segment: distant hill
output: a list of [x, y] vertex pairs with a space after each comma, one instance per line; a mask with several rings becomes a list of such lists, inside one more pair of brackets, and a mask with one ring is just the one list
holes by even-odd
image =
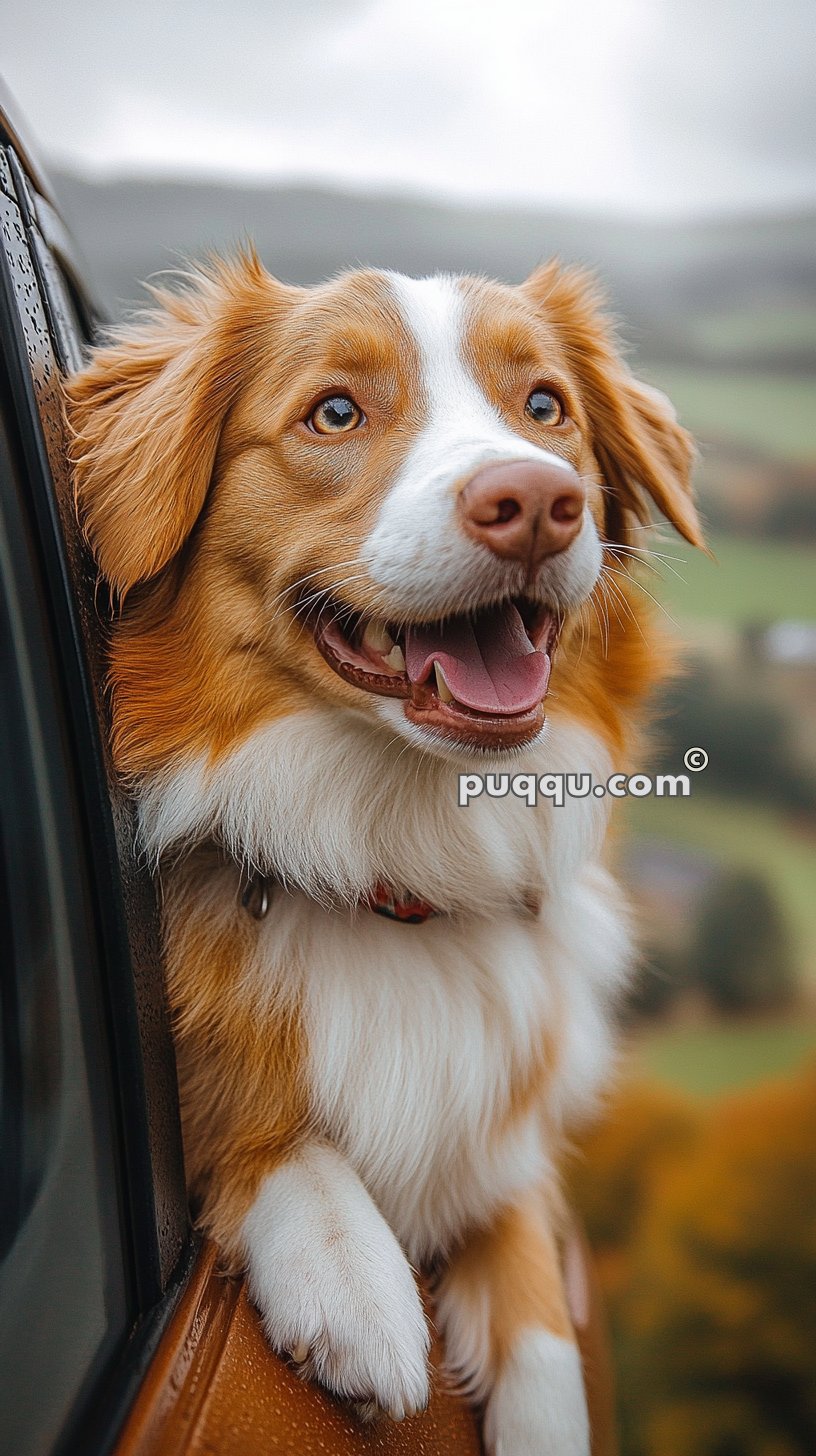
[[[516, 282], [541, 260], [553, 254], [592, 266], [601, 274], [636, 346], [646, 337], [649, 356], [688, 359], [695, 354], [693, 320], [755, 312], [798, 317], [816, 306], [816, 214], [669, 222], [503, 208], [456, 206], [418, 198], [339, 192], [304, 186], [255, 186], [143, 179], [93, 182], [53, 170], [50, 178], [84, 256], [101, 301], [113, 317], [140, 297], [138, 281], [185, 258], [252, 238], [269, 269], [288, 282], [312, 283], [356, 262], [391, 267], [418, 274], [441, 269], [481, 272]], [[811, 357], [814, 334], [799, 328], [789, 350], [781, 343], [781, 367], [803, 368]]]

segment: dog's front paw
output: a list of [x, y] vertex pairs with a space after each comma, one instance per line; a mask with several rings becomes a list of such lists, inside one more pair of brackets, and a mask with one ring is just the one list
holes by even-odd
[[267, 1178], [244, 1224], [250, 1293], [262, 1316], [265, 1330], [273, 1349], [291, 1356], [302, 1372], [372, 1415], [382, 1410], [397, 1420], [425, 1408], [429, 1394], [427, 1362], [429, 1336], [415, 1280], [397, 1240], [352, 1170], [332, 1148], [312, 1147]]
[[541, 1329], [529, 1329], [519, 1337], [515, 1348], [501, 1370], [486, 1407], [485, 1418], [485, 1445], [489, 1456], [590, 1456], [590, 1435], [580, 1355], [575, 1344]]
[[[270, 1342], [280, 1350], [288, 1350], [304, 1378], [311, 1378], [353, 1403], [360, 1418], [368, 1423], [385, 1414], [398, 1421], [424, 1409], [429, 1399], [427, 1358], [429, 1343], [426, 1323], [411, 1272], [398, 1249], [400, 1263], [376, 1259], [376, 1276], [366, 1266], [367, 1250], [346, 1245], [339, 1261], [323, 1264], [319, 1300], [301, 1303], [288, 1317], [279, 1310], [267, 1311], [264, 1322]], [[286, 1328], [300, 1331], [297, 1342], [290, 1341]], [[383, 1275], [387, 1282], [378, 1284]]]

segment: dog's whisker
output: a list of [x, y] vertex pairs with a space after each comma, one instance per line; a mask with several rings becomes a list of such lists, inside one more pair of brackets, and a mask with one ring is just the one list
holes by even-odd
[[288, 596], [298, 592], [298, 590], [315, 577], [346, 568], [364, 565], [358, 557], [347, 561], [341, 562], [318, 568], [313, 571], [306, 573], [282, 589], [271, 600], [268, 606], [273, 607]]
[[[617, 609], [617, 606], [614, 591], [609, 599], [609, 604], [622, 631], [626, 631], [626, 626]], [[601, 580], [604, 591], [615, 584], [608, 582], [602, 575]]]
[[579, 651], [576, 668], [580, 666], [586, 646], [587, 636], [587, 603], [583, 602], [580, 608], [578, 622], [580, 629], [581, 637]]
[[619, 551], [626, 554], [646, 555], [658, 557], [662, 560], [683, 563], [686, 558], [678, 556], [673, 556], [647, 548], [624, 543], [603, 541], [603, 547], [611, 551]]
[[[610, 591], [615, 600], [620, 604], [644, 641], [646, 640], [640, 623], [636, 614], [622, 589], [607, 572], [606, 568], [602, 568], [602, 577], [605, 590]], [[625, 630], [625, 624], [621, 623], [623, 630]]]
[[[598, 621], [599, 629], [602, 635], [604, 657], [608, 659], [610, 630], [609, 623], [608, 606], [602, 583], [600, 575], [589, 601], [594, 607]], [[603, 622], [600, 614], [603, 610]]]
[[637, 557], [633, 559], [621, 556], [615, 551], [607, 548], [607, 554], [612, 557], [622, 566], [628, 565], [631, 559], [632, 566], [639, 566], [649, 571], [661, 581], [664, 579], [663, 573], [653, 562]]
[[635, 577], [630, 573], [608, 566], [605, 569], [616, 576], [620, 576], [631, 582], [636, 588], [644, 593], [649, 599], [666, 617], [671, 622], [673, 626], [679, 630], [679, 625], [663, 603], [657, 598]]
[[600, 606], [602, 606], [602, 596], [598, 593], [594, 593], [590, 599], [597, 622], [597, 628], [600, 634], [600, 641], [603, 647], [603, 657], [609, 658], [609, 617], [600, 615]]
[[638, 547], [628, 547], [621, 544], [604, 543], [604, 550], [617, 559], [621, 557], [630, 559], [635, 563], [639, 563], [651, 570], [655, 575], [662, 576], [661, 570], [653, 564], [652, 558], [657, 561], [678, 580], [685, 585], [687, 579], [670, 563], [677, 562], [685, 565], [685, 558], [670, 556], [666, 554]]
[[[304, 610], [308, 610], [311, 603], [325, 597], [331, 596], [337, 599], [341, 591], [355, 582], [366, 579], [366, 573], [357, 573], [346, 577], [339, 582], [332, 582], [321, 588], [317, 588], [307, 596], [301, 598], [297, 609], [299, 614]], [[354, 607], [343, 603], [339, 603], [347, 613], [351, 613], [355, 611]]]

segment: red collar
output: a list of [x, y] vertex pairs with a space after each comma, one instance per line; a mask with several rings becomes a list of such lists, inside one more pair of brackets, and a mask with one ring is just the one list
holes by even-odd
[[437, 915], [440, 912], [427, 902], [415, 897], [400, 899], [386, 886], [379, 883], [361, 903], [368, 908], [381, 915], [406, 924], [420, 924]]

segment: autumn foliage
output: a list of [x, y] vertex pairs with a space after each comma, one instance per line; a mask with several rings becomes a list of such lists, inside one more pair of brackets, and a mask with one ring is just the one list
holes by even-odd
[[625, 1088], [577, 1153], [572, 1191], [585, 1219], [608, 1302], [618, 1370], [624, 1456], [813, 1456], [816, 1451], [816, 1064], [794, 1078], [728, 1097], [709, 1111], [659, 1087], [642, 1082]]

